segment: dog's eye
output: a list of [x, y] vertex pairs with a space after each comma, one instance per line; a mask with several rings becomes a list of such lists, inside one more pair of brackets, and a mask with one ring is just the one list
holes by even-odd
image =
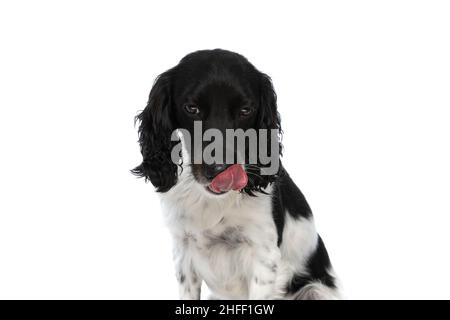
[[190, 104], [186, 104], [185, 106], [184, 104], [184, 109], [185, 109], [187, 113], [192, 114], [199, 114], [200, 110], [196, 105]]
[[243, 117], [249, 116], [253, 111], [253, 109], [249, 107], [244, 107], [239, 110], [239, 115]]

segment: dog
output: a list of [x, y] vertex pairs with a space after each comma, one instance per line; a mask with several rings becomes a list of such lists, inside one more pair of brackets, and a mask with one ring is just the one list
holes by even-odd
[[[160, 196], [162, 209], [174, 242], [174, 259], [180, 299], [200, 299], [201, 286], [204, 281], [212, 293], [212, 299], [340, 299], [340, 293], [325, 245], [315, 228], [312, 212], [305, 198], [280, 162], [276, 172], [264, 175], [260, 173], [267, 165], [260, 162], [249, 164], [245, 162], [225, 163], [194, 163], [191, 143], [185, 139], [186, 133], [194, 135], [196, 121], [202, 123], [202, 132], [211, 128], [222, 134], [228, 129], [264, 129], [278, 132], [276, 159], [279, 160], [282, 154], [281, 138], [282, 132], [275, 91], [270, 77], [259, 71], [242, 55], [221, 49], [198, 51], [188, 54], [174, 67], [158, 76], [152, 87], [146, 107], [137, 117], [139, 142], [143, 160], [132, 172], [153, 184]], [[203, 140], [200, 151], [205, 151], [206, 145]], [[249, 146], [247, 142], [244, 150], [247, 157]], [[174, 153], [179, 155], [178, 161], [173, 158]], [[181, 146], [178, 152], [172, 151]], [[273, 141], [266, 144], [273, 146]]]

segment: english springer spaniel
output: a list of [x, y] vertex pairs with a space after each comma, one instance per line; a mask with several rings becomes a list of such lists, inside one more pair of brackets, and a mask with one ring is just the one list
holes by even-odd
[[[147, 106], [136, 118], [139, 123], [139, 143], [144, 161], [131, 172], [150, 181], [160, 194], [162, 208], [174, 241], [174, 257], [181, 299], [200, 299], [200, 290], [203, 280], [217, 299], [335, 299], [339, 297], [336, 281], [324, 243], [316, 231], [311, 210], [303, 195], [280, 163], [275, 173], [263, 175], [260, 170], [268, 166], [259, 161], [255, 164], [247, 164], [249, 144], [245, 145], [246, 161], [230, 163], [220, 162], [209, 163], [192, 161], [194, 153], [206, 148], [207, 144], [202, 140], [200, 150], [193, 151], [183, 132], [195, 135], [195, 122], [202, 122], [202, 132], [210, 128], [224, 134], [227, 129], [262, 129], [275, 130], [279, 133], [276, 144], [281, 146], [281, 129], [275, 94], [270, 77], [259, 71], [242, 55], [221, 49], [197, 51], [187, 55], [176, 66], [161, 74], [156, 80], [151, 90]], [[181, 145], [178, 162], [173, 160], [175, 148]], [[281, 157], [281, 148], [277, 148], [276, 160]]]

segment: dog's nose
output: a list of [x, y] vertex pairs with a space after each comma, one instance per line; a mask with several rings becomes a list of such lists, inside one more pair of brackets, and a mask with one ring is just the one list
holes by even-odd
[[206, 178], [210, 180], [211, 180], [221, 172], [225, 170], [228, 167], [224, 164], [214, 164], [210, 165], [205, 165], [204, 172]]

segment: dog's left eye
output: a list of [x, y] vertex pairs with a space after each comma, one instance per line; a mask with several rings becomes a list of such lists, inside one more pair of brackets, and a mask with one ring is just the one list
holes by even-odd
[[253, 109], [249, 107], [244, 107], [239, 110], [239, 115], [243, 117], [249, 116], [253, 111]]

